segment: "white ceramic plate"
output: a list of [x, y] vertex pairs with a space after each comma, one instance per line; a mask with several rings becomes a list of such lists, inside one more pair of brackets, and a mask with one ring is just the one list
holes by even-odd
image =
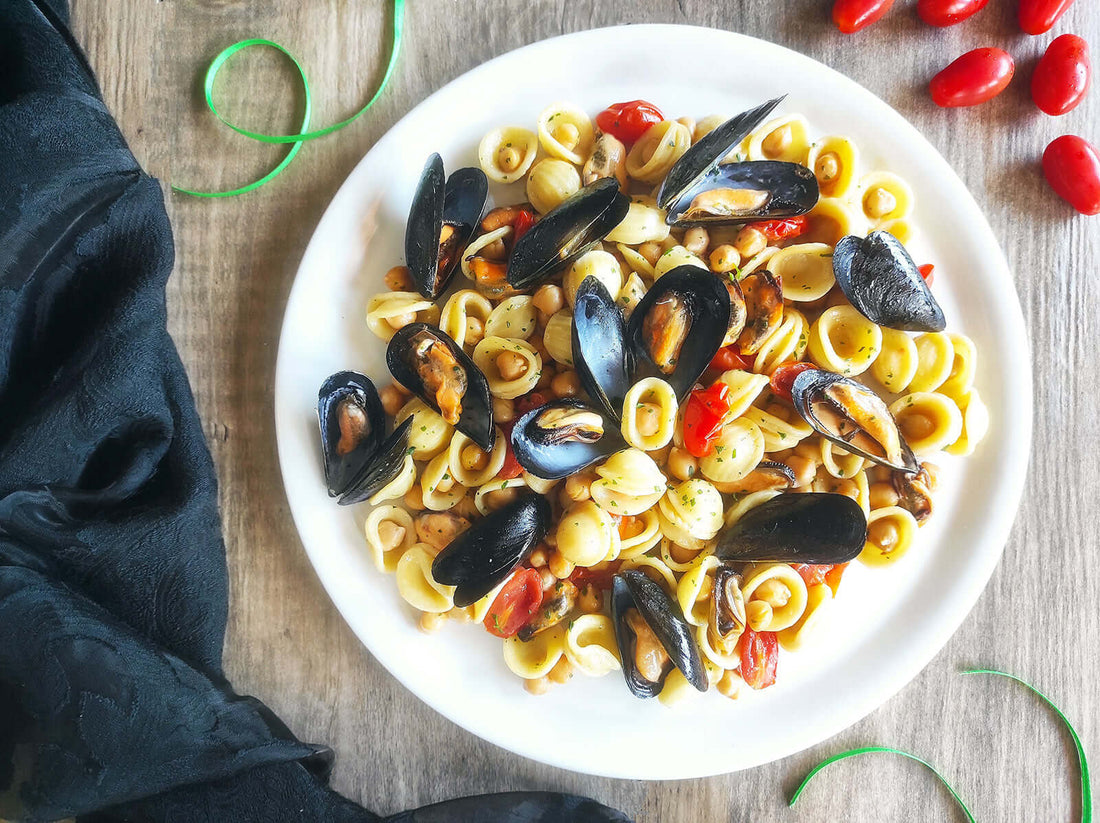
[[[1019, 303], [1003, 255], [975, 202], [937, 151], [895, 111], [851, 80], [800, 54], [737, 34], [693, 27], [648, 25], [595, 30], [544, 41], [497, 58], [453, 81], [414, 109], [372, 148], [336, 194], [306, 251], [289, 300], [278, 354], [275, 406], [280, 462], [291, 511], [309, 557], [334, 603], [368, 649], [412, 692], [445, 716], [483, 738], [527, 757], [580, 772], [636, 779], [690, 778], [738, 770], [784, 757], [836, 734], [884, 702], [926, 665], [970, 612], [1001, 555], [1021, 494], [1029, 451], [1032, 393], [1028, 346]], [[980, 353], [976, 382], [993, 418], [989, 434], [972, 459], [947, 461], [936, 514], [906, 558], [889, 569], [850, 568], [827, 632], [815, 648], [781, 656], [778, 685], [734, 702], [712, 692], [675, 710], [631, 697], [618, 674], [591, 680], [581, 676], [541, 697], [529, 696], [503, 663], [500, 641], [470, 625], [450, 625], [430, 637], [417, 630], [417, 617], [368, 558], [361, 529], [366, 507], [340, 508], [327, 497], [321, 466], [315, 411], [316, 391], [326, 375], [351, 367], [385, 383], [384, 345], [365, 328], [364, 306], [389, 267], [402, 262], [405, 218], [419, 174], [429, 153], [441, 152], [448, 170], [476, 163], [476, 144], [490, 127], [514, 123], [533, 128], [538, 112], [555, 100], [570, 100], [593, 114], [612, 102], [645, 97], [673, 116], [731, 115], [781, 93], [789, 95], [777, 113], [801, 112], [816, 135], [843, 133], [858, 142], [864, 167], [893, 170], [911, 182], [917, 196], [915, 256], [938, 267], [935, 289], [952, 329], [973, 337]], [[498, 202], [521, 202], [523, 190], [496, 188]]]

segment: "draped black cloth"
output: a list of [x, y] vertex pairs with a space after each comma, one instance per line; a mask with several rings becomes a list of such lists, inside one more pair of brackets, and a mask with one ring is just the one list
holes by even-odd
[[[93, 74], [68, 30], [65, 0], [0, 0], [0, 819], [42, 821], [76, 816], [82, 821], [280, 822], [294, 820], [348, 823], [380, 819], [326, 787], [333, 756], [327, 748], [300, 742], [261, 702], [235, 694], [222, 673], [221, 659], [227, 611], [227, 580], [213, 467], [183, 368], [167, 331], [164, 288], [173, 264], [173, 242], [159, 184], [141, 171], [101, 99]], [[590, 800], [567, 795], [529, 792], [461, 799], [396, 816], [405, 822], [619, 820], [627, 818]]]

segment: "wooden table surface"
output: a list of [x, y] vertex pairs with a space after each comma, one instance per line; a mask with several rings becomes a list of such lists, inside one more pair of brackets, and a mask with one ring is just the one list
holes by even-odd
[[[1030, 105], [1030, 72], [1052, 35], [1072, 30], [1100, 46], [1100, 4], [1078, 0], [1050, 35], [1028, 38], [1015, 26], [1015, 0], [995, 0], [971, 22], [937, 31], [918, 21], [911, 0], [901, 0], [883, 22], [855, 36], [842, 36], [829, 24], [827, 0], [484, 0], [480, 3], [411, 0], [406, 15], [406, 48], [388, 91], [366, 119], [336, 135], [308, 145], [286, 174], [257, 193], [220, 202], [168, 196], [178, 261], [168, 290], [169, 324], [190, 375], [219, 475], [232, 590], [226, 666], [238, 690], [261, 697], [304, 740], [329, 743], [338, 753], [334, 786], [382, 814], [463, 794], [520, 789], [564, 790], [589, 795], [647, 821], [876, 821], [963, 820], [944, 789], [916, 763], [882, 755], [835, 764], [791, 811], [784, 799], [815, 762], [846, 747], [876, 743], [904, 747], [939, 765], [983, 821], [1069, 821], [1079, 816], [1072, 745], [1047, 709], [1012, 683], [956, 676], [964, 665], [995, 665], [1030, 679], [1060, 702], [1094, 752], [1100, 739], [1096, 678], [1100, 674], [1099, 453], [1096, 391], [1100, 390], [1100, 218], [1078, 217], [1047, 188], [1038, 169], [1042, 150], [1057, 134], [1075, 133], [1100, 143], [1100, 88], [1069, 116], [1052, 120]], [[783, 761], [739, 774], [679, 782], [634, 782], [590, 777], [543, 766], [482, 742], [417, 701], [369, 655], [340, 618], [311, 569], [291, 520], [276, 461], [271, 400], [278, 332], [292, 279], [307, 242], [328, 201], [357, 161], [394, 122], [428, 94], [491, 57], [541, 39], [591, 27], [640, 22], [686, 23], [729, 29], [783, 44], [834, 67], [895, 106], [942, 152], [976, 197], [1008, 255], [1028, 326], [1035, 370], [1035, 431], [1028, 487], [1003, 559], [974, 611], [932, 664], [887, 704], [832, 740]], [[250, 180], [271, 166], [283, 151], [240, 138], [217, 126], [200, 101], [202, 71], [219, 49], [244, 36], [269, 37], [299, 56], [315, 87], [315, 124], [329, 124], [358, 109], [376, 87], [389, 43], [389, 3], [381, 0], [169, 0], [72, 0], [75, 30], [99, 75], [105, 97], [143, 166], [167, 183], [224, 189]], [[229, 116], [261, 130], [293, 130], [301, 101], [291, 74], [275, 55], [252, 52], [232, 63], [219, 89]], [[973, 110], [940, 111], [929, 100], [924, 87], [933, 72], [967, 49], [988, 44], [1006, 47], [1017, 57], [1018, 77], [1000, 98]]]

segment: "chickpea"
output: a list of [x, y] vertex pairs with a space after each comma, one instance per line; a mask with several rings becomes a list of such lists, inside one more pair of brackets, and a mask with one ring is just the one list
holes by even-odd
[[540, 568], [538, 572], [540, 576], [540, 584], [543, 591], [547, 591], [557, 583], [557, 579], [550, 570], [550, 569], [544, 566]]
[[650, 241], [642, 244], [638, 247], [638, 253], [652, 265], [656, 264], [662, 253], [661, 247], [658, 243]]
[[523, 206], [512, 206], [498, 207], [493, 209], [482, 219], [481, 226], [482, 231], [486, 233], [496, 230], [505, 226], [512, 226], [518, 214], [523, 208]]
[[545, 677], [537, 678], [524, 680], [524, 687], [527, 692], [533, 695], [542, 695], [547, 693], [550, 687], [549, 680]]
[[544, 541], [548, 547], [556, 548], [557, 543], [557, 539], [556, 534], [553, 530], [544, 537]]
[[771, 606], [773, 610], [785, 606], [790, 599], [791, 593], [785, 584], [778, 580], [770, 579], [763, 582], [756, 590], [756, 596]]
[[502, 489], [496, 489], [486, 493], [483, 500], [487, 508], [491, 510], [496, 510], [513, 501], [517, 495], [516, 487], [509, 487]]
[[765, 601], [757, 599], [752, 599], [746, 606], [746, 616], [748, 624], [754, 631], [764, 631], [771, 624], [773, 617], [773, 610], [771, 605]]
[[669, 556], [678, 563], [689, 563], [699, 554], [699, 550], [691, 549], [672, 543], [669, 547]]
[[510, 422], [515, 419], [515, 410], [513, 400], [493, 397], [492, 401], [493, 407], [493, 417], [496, 422], [501, 423]]
[[557, 285], [545, 284], [537, 289], [532, 298], [533, 307], [547, 316], [551, 316], [562, 309], [565, 304], [563, 289]]
[[733, 246], [728, 244], [723, 244], [718, 246], [711, 251], [709, 259], [710, 267], [714, 272], [723, 274], [731, 272], [739, 267], [741, 260], [741, 256], [737, 249]]
[[884, 466], [874, 464], [868, 466], [867, 471], [868, 482], [872, 484], [881, 483], [891, 484], [892, 476], [892, 470]]
[[692, 227], [685, 233], [683, 246], [690, 252], [698, 257], [702, 257], [706, 254], [709, 243], [709, 236], [707, 230], [701, 227]]
[[580, 393], [581, 387], [578, 375], [576, 371], [569, 369], [558, 373], [551, 380], [550, 387], [556, 396], [560, 398], [574, 397]]
[[698, 470], [698, 462], [694, 455], [693, 455], [685, 449], [677, 447], [673, 447], [669, 453], [667, 468], [672, 475], [680, 480], [687, 480], [693, 477]]
[[820, 447], [820, 440], [815, 437], [807, 437], [799, 442], [794, 448], [794, 454], [800, 456], [815, 460], [819, 459], [821, 454]]
[[564, 579], [568, 577], [573, 573], [575, 566], [572, 562], [566, 559], [560, 552], [555, 549], [549, 554], [548, 561], [548, 567], [555, 577], [559, 579]]
[[773, 131], [764, 138], [761, 144], [761, 148], [766, 156], [770, 158], [775, 158], [780, 156], [790, 148], [793, 142], [793, 135], [791, 127], [788, 124]]
[[378, 526], [377, 532], [381, 547], [384, 552], [393, 550], [399, 547], [403, 542], [406, 536], [407, 532], [406, 528], [390, 520], [384, 520]]
[[660, 427], [661, 419], [659, 406], [646, 402], [642, 402], [637, 405], [636, 410], [636, 423], [639, 434], [644, 437], [649, 437], [655, 435]]
[[834, 152], [826, 152], [818, 157], [815, 163], [814, 170], [817, 179], [822, 183], [827, 183], [832, 181], [839, 175], [840, 167], [838, 155]]
[[794, 487], [806, 487], [812, 484], [816, 475], [818, 464], [814, 459], [797, 454], [794, 454], [782, 461], [793, 471], [795, 478]]
[[461, 498], [455, 506], [450, 511], [462, 518], [471, 520], [481, 516], [480, 512], [477, 508], [472, 493], [468, 493]]
[[738, 673], [732, 670], [726, 670], [716, 685], [717, 691], [724, 696], [731, 699], [737, 699], [740, 694], [741, 688], [744, 682]]
[[589, 472], [581, 472], [571, 475], [566, 478], [564, 486], [565, 493], [571, 501], [576, 502], [584, 501], [590, 499], [590, 487], [592, 482], [596, 479], [596, 474]]
[[395, 266], [388, 270], [384, 277], [384, 282], [387, 288], [393, 291], [414, 291], [415, 287], [408, 266]]
[[896, 506], [899, 500], [899, 496], [890, 482], [875, 482], [869, 486], [869, 503], [871, 510], [875, 509]]
[[766, 413], [778, 418], [783, 421], [787, 422], [789, 417], [789, 407], [777, 402], [768, 402], [764, 409]]
[[510, 173], [516, 171], [520, 166], [522, 159], [520, 152], [514, 147], [506, 144], [500, 148], [498, 152], [497, 165], [503, 172]]
[[560, 510], [567, 510], [574, 501], [570, 498], [568, 493], [563, 483], [558, 489], [558, 502]]
[[548, 558], [548, 552], [545, 546], [541, 544], [528, 556], [528, 561], [533, 568], [541, 568], [546, 566]]
[[881, 219], [896, 209], [897, 205], [896, 197], [887, 189], [881, 186], [876, 186], [868, 191], [863, 200], [863, 208], [868, 217], [875, 219]]
[[464, 345], [469, 346], [475, 346], [480, 342], [484, 335], [484, 325], [483, 321], [476, 317], [468, 316], [466, 320], [466, 333], [464, 341]]
[[416, 312], [403, 312], [405, 313], [396, 314], [385, 318], [388, 325], [395, 331], [399, 330], [416, 321]]
[[751, 258], [765, 249], [767, 245], [767, 237], [760, 231], [750, 226], [739, 231], [736, 237], [734, 244], [736, 249], [744, 260]]
[[407, 508], [413, 511], [421, 511], [425, 509], [421, 487], [414, 484], [404, 496], [403, 502]]
[[838, 494], [842, 494], [853, 499], [858, 499], [859, 495], [859, 489], [854, 480], [847, 479], [837, 480], [835, 484], [827, 490]]
[[386, 414], [394, 418], [407, 401], [407, 396], [400, 391], [395, 384], [391, 384], [382, 388], [379, 394], [381, 403]]
[[588, 614], [601, 612], [603, 599], [600, 589], [596, 586], [590, 583], [585, 586], [577, 600], [577, 606], [581, 612]]
[[462, 449], [460, 456], [460, 461], [464, 469], [468, 471], [479, 471], [485, 468], [489, 462], [489, 455], [474, 444], [469, 444]]
[[898, 531], [895, 525], [887, 519], [880, 519], [870, 525], [868, 535], [869, 541], [878, 547], [884, 552], [888, 552], [895, 548], [899, 539]]
[[677, 246], [681, 245], [680, 238], [671, 233], [660, 243], [661, 254], [666, 253]]
[[567, 657], [563, 655], [550, 672], [548, 676], [551, 681], [559, 684], [563, 684], [569, 681], [573, 675], [573, 666]]
[[443, 615], [435, 613], [426, 612], [421, 614], [419, 625], [420, 630], [425, 633], [433, 633], [441, 629], [445, 620]]
[[497, 355], [496, 360], [496, 364], [501, 378], [506, 381], [511, 381], [516, 380], [524, 376], [528, 370], [528, 363], [524, 358], [515, 352], [509, 351], [504, 351]]

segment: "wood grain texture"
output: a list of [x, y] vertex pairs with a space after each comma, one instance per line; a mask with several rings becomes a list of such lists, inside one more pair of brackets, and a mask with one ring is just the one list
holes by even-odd
[[[875, 821], [962, 820], [943, 789], [914, 762], [878, 756], [835, 764], [791, 811], [784, 799], [812, 764], [844, 747], [873, 743], [902, 746], [939, 764], [983, 821], [1069, 821], [1078, 815], [1071, 743], [1037, 702], [1009, 683], [955, 675], [971, 664], [995, 665], [1032, 679], [1060, 702], [1094, 752], [1100, 739], [1096, 681], [1100, 674], [1099, 463], [1097, 395], [1100, 342], [1100, 218], [1078, 217], [1044, 186], [1037, 162], [1050, 139], [1068, 131], [1100, 141], [1100, 92], [1065, 118], [1049, 119], [1029, 104], [1029, 72], [1051, 36], [1026, 37], [1014, 25], [1015, 1], [995, 0], [970, 22], [944, 31], [926, 28], [904, 0], [877, 26], [847, 38], [830, 27], [826, 0], [525, 0], [472, 3], [414, 0], [406, 12], [407, 49], [387, 93], [364, 121], [332, 138], [311, 143], [281, 180], [248, 197], [216, 202], [168, 197], [177, 243], [177, 268], [169, 286], [170, 327], [188, 370], [218, 469], [231, 578], [227, 668], [238, 689], [264, 699], [304, 740], [328, 742], [339, 753], [334, 785], [382, 814], [472, 792], [554, 788], [590, 795], [647, 821]], [[739, 774], [701, 780], [645, 783], [593, 778], [539, 765], [482, 742], [421, 704], [374, 661], [344, 624], [312, 572], [291, 521], [275, 458], [272, 394], [277, 335], [294, 271], [323, 209], [353, 165], [400, 116], [435, 89], [489, 58], [545, 37], [598, 26], [640, 22], [688, 23], [734, 30], [791, 47], [842, 71], [885, 99], [919, 128], [956, 169], [988, 217], [1013, 269], [1031, 337], [1036, 379], [1036, 428], [1028, 488], [1003, 560], [972, 615], [927, 669], [887, 704], [833, 740], [778, 763]], [[316, 88], [316, 124], [330, 123], [357, 109], [377, 84], [388, 43], [389, 3], [285, 0], [72, 0], [75, 29], [99, 75], [106, 99], [141, 162], [154, 176], [182, 185], [228, 188], [254, 178], [282, 155], [217, 127], [200, 102], [201, 72], [220, 48], [244, 36], [271, 37], [299, 56]], [[299, 102], [290, 71], [272, 55], [248, 53], [225, 70], [221, 98], [236, 121], [271, 129], [293, 129]], [[924, 93], [928, 78], [955, 55], [979, 45], [1004, 45], [1018, 58], [1018, 78], [1003, 96], [975, 110], [940, 112]], [[1075, 31], [1100, 46], [1100, 5], [1079, 0], [1053, 32]]]

